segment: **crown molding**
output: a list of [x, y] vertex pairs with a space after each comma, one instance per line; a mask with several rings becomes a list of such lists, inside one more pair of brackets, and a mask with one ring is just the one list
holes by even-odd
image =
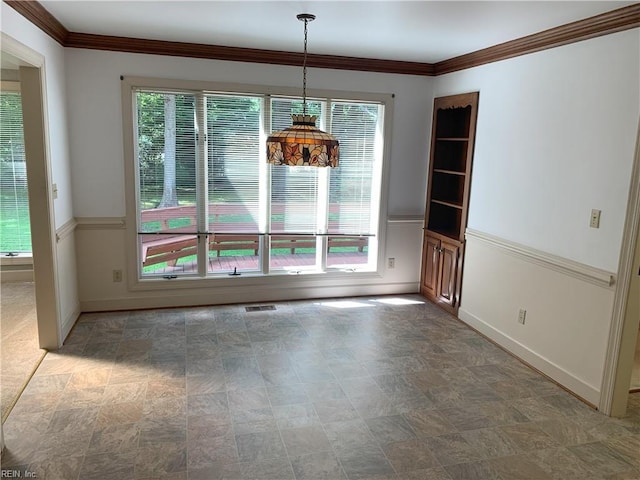
[[441, 75], [531, 53], [622, 31], [635, 28], [640, 26], [640, 4], [635, 4], [547, 30], [446, 60], [434, 64], [435, 75]]
[[[303, 53], [234, 47], [194, 43], [165, 41], [115, 36], [111, 36], [69, 32], [65, 43], [65, 47], [137, 53], [245, 62], [297, 66], [303, 66]], [[308, 54], [306, 64], [310, 67], [357, 71], [363, 71], [427, 76], [433, 74], [432, 64], [412, 62], [330, 55]]]
[[10, 6], [28, 20], [47, 34], [63, 46], [66, 46], [65, 42], [69, 32], [56, 18], [37, 1], [25, 0], [4, 0], [5, 3]]
[[[632, 5], [530, 35], [433, 64], [429, 63], [401, 61], [330, 55], [308, 54], [307, 65], [311, 67], [345, 70], [427, 76], [436, 76], [478, 66], [625, 30], [640, 27], [640, 2]], [[73, 32], [69, 31], [37, 1], [2, 0], [65, 47], [147, 54], [210, 59], [279, 65], [302, 66], [303, 53], [233, 47], [181, 42], [174, 42]]]

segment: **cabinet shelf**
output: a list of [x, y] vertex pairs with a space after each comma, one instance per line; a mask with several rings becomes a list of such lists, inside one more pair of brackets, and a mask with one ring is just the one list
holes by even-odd
[[438, 137], [437, 136], [436, 141], [458, 142], [466, 142], [470, 139], [467, 137]]
[[467, 171], [467, 161], [468, 141], [436, 141], [432, 148], [432, 155], [433, 169], [464, 173]]
[[430, 229], [429, 232], [434, 233], [452, 240], [457, 240], [457, 232], [449, 230], [443, 229]]
[[462, 210], [463, 207], [464, 206], [453, 203], [436, 199], [435, 198], [431, 200], [434, 203], [453, 208]]
[[433, 171], [434, 173], [438, 173], [450, 175], [465, 176], [466, 172], [454, 170], [450, 170], [440, 169], [434, 168]]

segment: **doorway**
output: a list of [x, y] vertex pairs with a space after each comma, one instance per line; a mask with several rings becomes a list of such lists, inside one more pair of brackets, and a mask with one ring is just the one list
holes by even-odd
[[[48, 349], [59, 347], [58, 314], [55, 274], [55, 237], [50, 188], [50, 178], [48, 157], [45, 88], [42, 56], [2, 32], [2, 80], [6, 77], [19, 84], [24, 142], [24, 174], [26, 178], [26, 201], [28, 205], [32, 258], [31, 278], [23, 278], [23, 284], [1, 284], [3, 317], [2, 332], [9, 334], [8, 343], [3, 340], [2, 387], [20, 393], [22, 389]], [[15, 399], [6, 400], [3, 391], [2, 420], [4, 421]], [[15, 314], [13, 325], [5, 331], [5, 316], [9, 313]], [[13, 356], [25, 353], [24, 362], [4, 362]], [[28, 343], [33, 346], [29, 355], [22, 347]], [[12, 163], [11, 168], [20, 166], [14, 164], [20, 159], [5, 159]], [[21, 263], [14, 258], [13, 267]], [[11, 277], [11, 273], [2, 277]]]
[[0, 266], [1, 270], [0, 301], [0, 392], [0, 421], [4, 422], [31, 377], [46, 354], [46, 350], [39, 347], [31, 239], [22, 107], [20, 81], [20, 59], [3, 53], [1, 59], [0, 82], [0, 165]]

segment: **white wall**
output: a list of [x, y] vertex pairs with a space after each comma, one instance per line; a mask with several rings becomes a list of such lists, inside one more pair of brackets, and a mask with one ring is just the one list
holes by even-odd
[[[175, 289], [168, 291], [127, 291], [127, 279], [117, 284], [112, 281], [112, 269], [126, 269], [125, 231], [117, 223], [125, 214], [125, 202], [120, 75], [276, 86], [301, 87], [301, 68], [291, 67], [73, 49], [66, 49], [67, 86], [75, 215], [80, 223], [76, 237], [81, 305], [83, 310], [142, 307], [168, 304], [184, 304], [277, 299], [285, 291], [297, 298], [382, 293], [417, 292], [419, 278], [421, 221], [391, 224], [387, 230], [387, 250], [398, 258], [395, 269], [373, 279], [352, 278], [346, 283], [318, 279], [260, 279], [249, 288], [227, 287], [220, 281], [215, 288]], [[420, 216], [424, 209], [430, 121], [432, 98], [431, 79], [415, 76], [308, 69], [308, 87], [314, 89], [395, 94], [392, 131], [387, 212], [389, 216]], [[402, 256], [408, 242], [414, 246]], [[407, 237], [407, 228], [414, 234]]]
[[[73, 165], [73, 185], [75, 214], [79, 217], [112, 217], [125, 215], [122, 125], [120, 76], [124, 75], [278, 86], [301, 87], [301, 68], [124, 53], [105, 52], [70, 48], [66, 50], [68, 103], [71, 135], [70, 142]], [[430, 88], [430, 79], [416, 76], [354, 72], [310, 68], [308, 72], [308, 88], [361, 92], [394, 93], [395, 97], [389, 204], [389, 215], [419, 214], [423, 212], [426, 186], [426, 169], [432, 95]]]
[[[64, 48], [20, 15], [12, 8], [2, 2], [1, 7], [1, 31], [35, 52], [45, 60], [41, 68], [45, 83], [44, 94], [46, 108], [45, 128], [49, 163], [48, 167], [51, 184], [57, 185], [57, 199], [53, 200], [53, 228], [57, 230], [74, 221], [68, 134], [65, 56]], [[52, 245], [54, 272], [53, 289], [56, 290], [56, 314], [58, 337], [62, 340], [77, 317], [79, 306], [75, 257], [75, 246], [72, 234]], [[49, 185], [49, 191], [41, 193], [52, 195], [53, 185]], [[40, 286], [36, 285], [36, 293]]]
[[1, 9], [1, 30], [23, 44], [42, 55], [45, 61], [46, 100], [47, 104], [50, 163], [52, 182], [58, 185], [58, 197], [54, 202], [55, 220], [55, 228], [60, 227], [74, 216], [73, 207], [68, 143], [67, 122], [66, 76], [64, 54], [64, 48], [28, 21], [9, 6], [2, 2]]
[[[482, 66], [435, 78], [434, 95], [480, 90], [479, 107], [468, 226], [472, 228], [599, 268], [615, 271], [618, 263], [637, 128], [640, 99], [639, 66], [640, 32], [635, 29]], [[590, 211], [594, 208], [602, 210], [600, 229], [589, 228]]]
[[[434, 96], [479, 90], [480, 97], [468, 227], [499, 238], [499, 243], [490, 247], [471, 239], [466, 252], [460, 316], [465, 320], [591, 402], [598, 404], [612, 311], [613, 289], [595, 285], [557, 270], [552, 263], [543, 264], [517, 260], [501, 243], [515, 242], [535, 256], [551, 254], [562, 264], [566, 259], [584, 269], [595, 267], [615, 276], [618, 266], [640, 108], [640, 30], [631, 30], [437, 77], [434, 84]], [[588, 228], [591, 208], [602, 209], [600, 229]], [[517, 323], [518, 308], [526, 308], [530, 315], [525, 326]]]

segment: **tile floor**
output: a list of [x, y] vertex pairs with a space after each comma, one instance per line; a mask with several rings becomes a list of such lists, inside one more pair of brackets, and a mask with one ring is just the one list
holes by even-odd
[[252, 479], [266, 480], [305, 479], [410, 479], [549, 479], [640, 479], [640, 395], [632, 395], [626, 419], [612, 419], [594, 411], [418, 296], [277, 303], [275, 311], [246, 312], [243, 306], [235, 306], [92, 314], [83, 314], [62, 350], [47, 355], [5, 424], [6, 449], [2, 459], [2, 469], [27, 471], [45, 480], [173, 479], [177, 480]]
[[0, 417], [4, 422], [18, 397], [45, 354], [45, 350], [39, 348], [35, 299], [35, 284], [31, 282], [23, 282], [15, 283], [8, 282], [0, 284]]

